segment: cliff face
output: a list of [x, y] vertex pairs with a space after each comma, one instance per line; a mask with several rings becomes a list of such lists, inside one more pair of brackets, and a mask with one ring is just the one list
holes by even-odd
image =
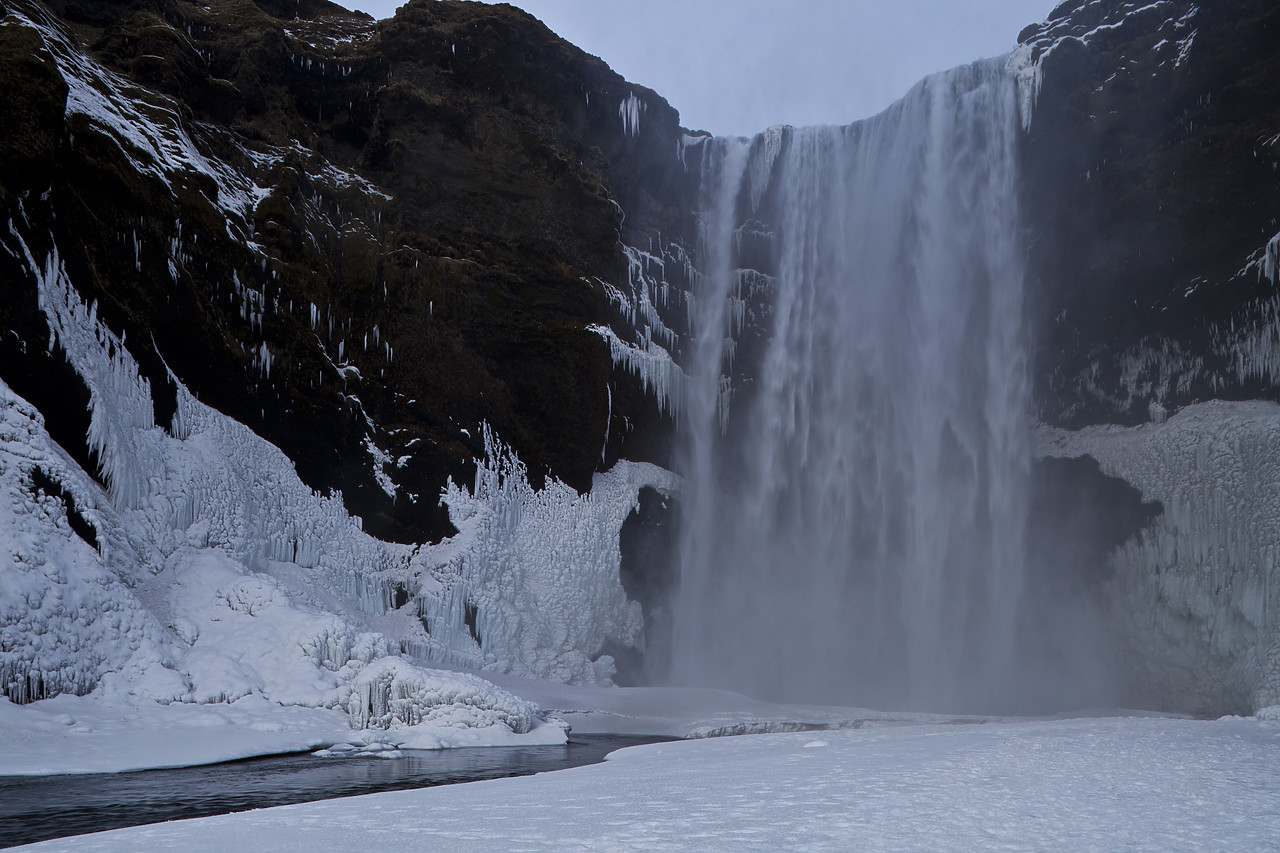
[[[349, 510], [377, 535], [399, 541], [435, 540], [452, 531], [438, 498], [448, 476], [467, 481], [484, 450], [479, 427], [483, 420], [516, 449], [538, 483], [547, 472], [581, 490], [622, 454], [664, 460], [661, 420], [639, 381], [613, 375], [610, 347], [587, 326], [612, 322], [628, 335], [610, 288], [631, 291], [622, 242], [646, 247], [687, 230], [692, 204], [677, 153], [681, 133], [675, 112], [653, 92], [631, 85], [517, 9], [476, 3], [418, 2], [383, 23], [327, 3], [159, 2], [10, 4], [0, 38], [1, 204], [10, 226], [2, 238], [4, 380], [41, 408], [52, 431], [91, 472], [98, 468], [83, 440], [85, 390], [69, 373], [34, 306], [33, 271], [55, 250], [74, 287], [136, 357], [152, 387], [157, 424], [171, 426], [175, 381], [286, 451], [305, 483], [320, 491], [340, 490]], [[608, 430], [611, 417], [647, 428]]]
[[1039, 413], [1046, 422], [1066, 427], [1101, 422], [1135, 424], [1158, 419], [1193, 400], [1275, 398], [1273, 333], [1280, 166], [1280, 93], [1272, 83], [1280, 69], [1280, 11], [1273, 4], [1248, 0], [1224, 4], [1105, 2], [1060, 3], [1045, 22], [1025, 29], [1018, 59], [1038, 63], [1026, 81], [1035, 99], [1024, 143], [1024, 213], [1028, 221], [1032, 297], [1036, 300], [1038, 337], [1036, 368]]

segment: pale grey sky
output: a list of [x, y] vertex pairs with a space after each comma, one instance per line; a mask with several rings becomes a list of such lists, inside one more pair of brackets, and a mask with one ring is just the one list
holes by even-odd
[[[1021, 28], [1045, 17], [1058, 0], [667, 0], [516, 0], [514, 4], [532, 13], [561, 36], [602, 59], [628, 80], [654, 89], [680, 111], [683, 125], [720, 134], [750, 135], [772, 124], [842, 124], [880, 111], [926, 74], [1012, 50]], [[396, 0], [346, 0], [379, 18], [392, 16]]]

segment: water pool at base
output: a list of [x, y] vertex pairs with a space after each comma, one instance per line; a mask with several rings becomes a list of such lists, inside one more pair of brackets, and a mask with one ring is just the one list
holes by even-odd
[[568, 744], [552, 746], [496, 747], [403, 751], [403, 757], [341, 756], [321, 757], [308, 753], [266, 757], [187, 768], [106, 774], [0, 777], [0, 848], [130, 826], [334, 798], [524, 775], [597, 763], [614, 750], [667, 739], [605, 735], [575, 735]]

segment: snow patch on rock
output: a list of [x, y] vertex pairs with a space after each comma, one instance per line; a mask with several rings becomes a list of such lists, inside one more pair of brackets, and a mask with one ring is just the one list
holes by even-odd
[[[1105, 48], [1108, 44], [1129, 38], [1137, 32], [1141, 35], [1133, 44], [1145, 54], [1169, 54], [1156, 67], [1166, 67], [1171, 57], [1175, 68], [1185, 64], [1197, 32], [1190, 28], [1199, 8], [1182, 0], [1121, 0], [1087, 0], [1066, 8], [1069, 4], [1061, 4], [1055, 11], [1063, 10], [1062, 14], [1044, 21], [1009, 57], [1007, 67], [1019, 84], [1021, 118], [1025, 130], [1030, 128], [1034, 111], [1044, 80], [1044, 62], [1049, 55], [1071, 41], [1090, 49]], [[1117, 56], [1117, 75], [1138, 59], [1137, 55]]]

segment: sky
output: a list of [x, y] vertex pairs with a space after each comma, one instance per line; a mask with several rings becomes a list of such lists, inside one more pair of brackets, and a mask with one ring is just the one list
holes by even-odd
[[[655, 90], [679, 110], [683, 126], [724, 135], [751, 135], [773, 124], [843, 124], [881, 111], [927, 74], [1014, 49], [1020, 29], [1047, 16], [1058, 0], [983, 0], [961, 3], [951, 0], [643, 0], [516, 0], [515, 4], [539, 18], [560, 36], [604, 60], [624, 78]], [[338, 0], [382, 19], [393, 14], [398, 0]]]

